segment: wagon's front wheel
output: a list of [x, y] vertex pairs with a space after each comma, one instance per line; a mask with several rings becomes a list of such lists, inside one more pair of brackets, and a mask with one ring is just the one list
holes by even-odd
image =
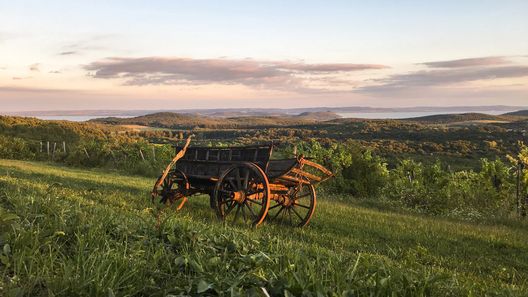
[[152, 202], [159, 199], [159, 203], [164, 204], [173, 203], [177, 200], [182, 198], [186, 196], [189, 188], [189, 183], [187, 178], [185, 174], [179, 170], [175, 169], [165, 175], [167, 176], [161, 182], [162, 175], [158, 178], [151, 193]]
[[302, 227], [308, 224], [315, 210], [316, 204], [316, 194], [314, 186], [309, 184], [300, 184], [289, 189], [287, 194], [280, 195], [274, 202], [272, 206], [270, 206], [268, 216], [269, 220], [294, 226]]
[[249, 225], [257, 226], [263, 222], [267, 214], [270, 201], [270, 189], [268, 180], [266, 175], [261, 168], [254, 164], [249, 162], [234, 165], [227, 169], [219, 178], [214, 190], [214, 195], [217, 205], [217, 211], [219, 218], [229, 223], [243, 223]]

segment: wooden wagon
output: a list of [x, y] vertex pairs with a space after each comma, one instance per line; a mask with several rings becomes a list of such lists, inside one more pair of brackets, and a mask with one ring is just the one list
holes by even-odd
[[190, 138], [184, 147], [176, 147], [176, 156], [157, 181], [152, 192], [153, 199], [158, 199], [162, 203], [173, 203], [180, 200], [179, 209], [183, 206], [189, 196], [200, 193], [209, 195], [211, 207], [215, 210], [219, 218], [230, 223], [243, 223], [257, 226], [263, 222], [266, 218], [270, 221], [277, 221], [295, 226], [304, 226], [310, 221], [316, 206], [316, 198], [315, 185], [333, 176], [329, 170], [301, 155], [294, 158], [277, 160], [272, 160], [273, 145], [259, 145], [239, 147], [189, 147]]

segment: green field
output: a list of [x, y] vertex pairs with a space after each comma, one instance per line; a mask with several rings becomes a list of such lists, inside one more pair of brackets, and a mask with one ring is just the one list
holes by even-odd
[[160, 213], [161, 223], [158, 228], [156, 218], [159, 210], [150, 203], [148, 193], [154, 181], [148, 178], [132, 177], [102, 170], [83, 170], [22, 161], [0, 160], [0, 296], [156, 296], [179, 295], [265, 296], [265, 292], [273, 296], [496, 296], [528, 296], [528, 224], [512, 221], [479, 224], [420, 215], [365, 206], [361, 203], [319, 195], [318, 207], [310, 225], [301, 229], [267, 223], [255, 230], [239, 226], [225, 226], [216, 218], [205, 197], [195, 197], [179, 212], [171, 210]]

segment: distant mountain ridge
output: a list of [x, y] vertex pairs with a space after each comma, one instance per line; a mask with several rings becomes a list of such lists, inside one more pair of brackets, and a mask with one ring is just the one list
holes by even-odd
[[325, 111], [326, 112], [305, 112], [298, 115], [291, 115], [285, 114], [277, 115], [225, 117], [214, 117], [193, 113], [160, 112], [131, 118], [124, 118], [110, 117], [93, 119], [89, 122], [93, 122], [117, 125], [139, 125], [166, 128], [186, 129], [198, 127], [203, 128], [238, 128], [265, 127], [283, 126], [307, 124], [340, 118], [340, 116], [334, 113]]
[[481, 113], [463, 113], [459, 114], [442, 114], [411, 118], [403, 119], [403, 120], [420, 122], [433, 123], [443, 124], [448, 123], [462, 122], [475, 121], [508, 121], [509, 119], [502, 115], [492, 115]]
[[509, 112], [502, 115], [513, 116], [524, 116], [528, 117], [528, 109], [524, 110], [520, 110], [512, 112]]
[[419, 112], [458, 113], [467, 113], [506, 112], [510, 112], [516, 110], [527, 110], [528, 106], [515, 106], [493, 105], [491, 106], [457, 106], [437, 107], [425, 106], [392, 108], [394, 107], [369, 107], [359, 106], [337, 107], [318, 107], [296, 108], [222, 108], [200, 109], [174, 109], [136, 110], [63, 110], [33, 111], [3, 112], [7, 115], [32, 116], [84, 116], [84, 115], [105, 117], [120, 116], [139, 116], [162, 112], [170, 112], [191, 114], [195, 113], [215, 117], [255, 116], [267, 116], [287, 114], [292, 115], [297, 115], [306, 112], [322, 112], [345, 113], [367, 113], [412, 112]]

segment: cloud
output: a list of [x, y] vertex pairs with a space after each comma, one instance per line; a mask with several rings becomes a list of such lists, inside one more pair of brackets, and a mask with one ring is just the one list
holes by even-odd
[[39, 66], [40, 68], [40, 64], [39, 63], [35, 63], [29, 66], [29, 70], [34, 72], [38, 72], [40, 71]]
[[82, 36], [76, 40], [63, 45], [59, 50], [58, 55], [64, 56], [71, 55], [77, 55], [82, 54], [86, 52], [97, 51], [105, 50], [110, 48], [114, 51], [117, 49], [108, 44], [114, 42], [120, 38], [120, 35], [116, 34], [96, 34], [94, 35], [88, 35]]
[[62, 52], [61, 52], [57, 55], [63, 55], [61, 56], [68, 55], [73, 55], [79, 53], [76, 51], [64, 51]]
[[504, 57], [498, 56], [494, 56], [492, 57], [487, 57], [471, 58], [452, 60], [443, 61], [427, 62], [420, 64], [433, 68], [457, 68], [466, 67], [485, 66], [498, 65], [512, 63]]
[[9, 93], [53, 93], [68, 92], [77, 91], [77, 92], [80, 90], [71, 90], [61, 89], [47, 88], [25, 87], [2, 86], [1, 86], [0, 87], [0, 92]]
[[293, 63], [286, 63], [282, 64], [278, 64], [280, 68], [290, 70], [294, 70], [304, 72], [343, 72], [358, 71], [372, 69], [380, 69], [389, 68], [388, 66], [375, 64], [321, 64], [315, 64]]
[[358, 91], [363, 92], [376, 92], [393, 91], [399, 89], [418, 87], [426, 87], [443, 86], [466, 82], [481, 80], [487, 80], [505, 78], [515, 78], [528, 76], [528, 66], [520, 65], [513, 65], [511, 66], [483, 67], [473, 68], [466, 68], [444, 69], [424, 71], [418, 71], [405, 74], [396, 74], [383, 79], [373, 80], [378, 84], [359, 88]]
[[21, 80], [30, 79], [33, 77], [29, 76], [22, 77], [18, 76], [14, 76], [16, 77], [12, 77], [12, 80]]
[[152, 57], [134, 58], [112, 57], [89, 64], [83, 67], [95, 78], [107, 79], [120, 78], [125, 80], [124, 85], [187, 85], [210, 84], [239, 84], [253, 87], [300, 91], [316, 91], [320, 88], [309, 87], [310, 83], [331, 74], [339, 74], [367, 70], [375, 70], [389, 67], [376, 64], [360, 64], [342, 63], [320, 64], [309, 64], [302, 62], [276, 61], [262, 61], [251, 59], [197, 59], [173, 57]]
[[58, 70], [53, 70], [48, 72], [51, 74], [59, 74], [62, 72]]

